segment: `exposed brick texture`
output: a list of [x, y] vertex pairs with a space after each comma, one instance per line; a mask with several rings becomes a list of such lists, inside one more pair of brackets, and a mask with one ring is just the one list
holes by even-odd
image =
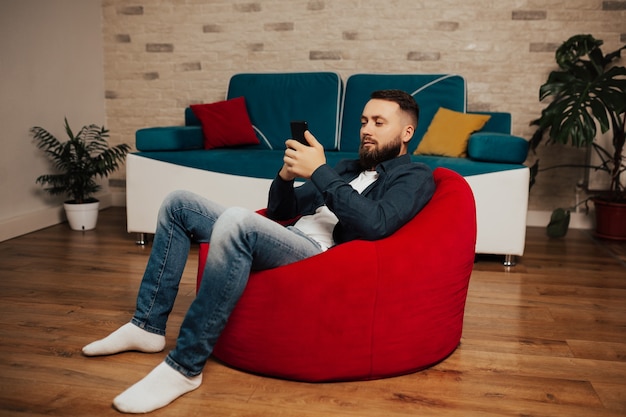
[[626, 1], [603, 1], [603, 2], [602, 6], [603, 10], [611, 11], [620, 10], [626, 10]]
[[146, 44], [146, 52], [173, 52], [174, 50], [174, 46], [175, 45], [171, 44], [147, 43], [149, 44]]
[[309, 59], [312, 60], [340, 60], [342, 59], [342, 55], [340, 51], [311, 51], [309, 55]]
[[131, 41], [130, 35], [126, 34], [116, 34], [115, 37], [116, 42], [121, 43], [130, 43]]
[[407, 60], [412, 61], [437, 61], [441, 59], [441, 54], [438, 52], [422, 52], [410, 51], [407, 55]]
[[264, 25], [264, 29], [267, 31], [293, 31], [294, 29], [294, 23], [292, 22], [281, 22], [279, 23], [268, 23]]
[[[538, 91], [550, 71], [556, 69], [553, 52], [566, 38], [578, 33], [590, 33], [604, 41], [604, 51], [611, 51], [626, 42], [626, 1], [578, 0], [527, 0], [522, 2], [471, 0], [276, 0], [238, 1], [152, 0], [148, 1], [106, 0], [103, 4], [103, 19], [107, 121], [113, 142], [134, 143], [135, 130], [148, 126], [183, 124], [183, 108], [196, 102], [210, 102], [224, 99], [228, 78], [236, 72], [301, 71], [336, 71], [345, 77], [356, 72], [387, 73], [457, 73], [465, 77], [468, 84], [469, 110], [511, 111], [513, 118], [513, 133], [530, 139], [533, 130], [528, 124], [538, 117], [544, 105], [538, 101]], [[579, 170], [564, 170], [541, 175], [531, 194], [531, 209], [550, 210], [557, 205], [567, 206], [572, 203], [576, 183], [585, 175]], [[567, 163], [581, 159], [581, 152], [567, 148], [558, 152], [542, 147], [537, 156], [545, 167], [556, 161]], [[111, 185], [117, 186], [124, 180], [124, 170], [118, 170]]]
[[117, 13], [121, 15], [143, 15], [143, 7], [141, 6], [119, 6], [117, 10]]
[[530, 11], [526, 10], [514, 10], [512, 13], [512, 20], [546, 20], [547, 16], [547, 10], [534, 10]]
[[554, 53], [560, 45], [560, 43], [552, 43], [539, 42], [535, 43], [530, 43], [529, 47], [529, 51], [532, 52], [549, 52]]

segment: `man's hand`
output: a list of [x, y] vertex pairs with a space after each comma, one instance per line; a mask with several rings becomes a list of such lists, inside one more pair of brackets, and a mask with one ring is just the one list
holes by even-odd
[[297, 177], [309, 179], [315, 170], [326, 163], [326, 160], [323, 146], [319, 143], [313, 135], [307, 130], [305, 133], [305, 138], [310, 146], [304, 145], [295, 140], [291, 139], [286, 141], [287, 148], [283, 157], [284, 164], [279, 174], [282, 179], [287, 181], [295, 179]]

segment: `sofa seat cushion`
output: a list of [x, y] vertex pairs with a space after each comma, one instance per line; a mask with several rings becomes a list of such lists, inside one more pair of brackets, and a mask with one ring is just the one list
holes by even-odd
[[465, 177], [503, 171], [526, 168], [524, 165], [518, 164], [492, 163], [475, 161], [467, 158], [454, 158], [442, 156], [418, 155], [411, 155], [412, 161], [426, 164], [433, 170], [439, 167], [447, 168], [456, 172]]
[[141, 152], [136, 155], [178, 165], [220, 173], [259, 178], [274, 179], [283, 163], [284, 151], [275, 151], [250, 147], [242, 147], [235, 149], [231, 148], [227, 149], [197, 150], [178, 152]]
[[[449, 169], [465, 177], [475, 175], [525, 168], [523, 165], [517, 164], [492, 163], [475, 161], [467, 158], [454, 158], [442, 156], [418, 155], [411, 155], [412, 162], [422, 163], [428, 166], [433, 170], [440, 167]], [[355, 159], [359, 156], [353, 152], [326, 152], [327, 163], [333, 166], [343, 159]]]
[[[181, 152], [172, 151], [166, 152], [140, 152], [136, 155], [188, 167], [233, 175], [270, 179], [275, 177], [283, 163], [284, 151], [280, 150], [275, 151], [250, 147], [204, 150], [192, 150]], [[411, 155], [412, 161], [426, 164], [432, 169], [440, 167], [451, 169], [464, 177], [494, 172], [525, 168], [524, 165], [483, 162], [474, 161], [467, 158], [454, 158], [439, 156]], [[328, 165], [335, 166], [341, 159], [354, 159], [359, 156], [353, 152], [327, 152], [326, 156]]]

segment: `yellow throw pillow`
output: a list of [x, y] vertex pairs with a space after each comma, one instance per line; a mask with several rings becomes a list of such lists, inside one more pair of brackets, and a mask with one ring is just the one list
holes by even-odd
[[465, 157], [467, 154], [467, 147], [470, 135], [474, 132], [480, 130], [491, 117], [488, 115], [470, 114], [453, 111], [442, 107], [440, 107], [434, 117], [423, 138], [414, 153], [416, 155], [439, 155], [451, 157]]

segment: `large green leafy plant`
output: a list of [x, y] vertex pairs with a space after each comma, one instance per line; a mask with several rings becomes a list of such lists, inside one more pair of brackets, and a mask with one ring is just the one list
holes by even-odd
[[122, 144], [110, 147], [108, 143], [109, 131], [103, 127], [92, 124], [84, 127], [75, 136], [65, 117], [65, 129], [69, 140], [62, 142], [46, 130], [40, 127], [32, 127], [31, 132], [38, 148], [42, 149], [52, 161], [58, 173], [41, 175], [36, 179], [36, 183], [43, 184], [44, 190], [53, 195], [67, 195], [72, 203], [83, 203], [97, 201], [93, 196], [100, 188], [95, 179], [105, 177], [116, 170], [124, 159], [130, 149], [130, 145]]
[[[626, 115], [626, 67], [616, 65], [616, 61], [621, 58], [621, 51], [626, 49], [626, 45], [605, 55], [601, 48], [603, 41], [595, 39], [592, 35], [574, 35], [557, 49], [555, 57], [559, 70], [551, 71], [545, 84], [540, 87], [539, 95], [540, 101], [551, 99], [539, 118], [531, 123], [538, 127], [529, 144], [534, 151], [544, 138], [548, 137], [548, 143], [569, 144], [576, 147], [590, 147], [599, 158], [599, 164], [585, 167], [606, 172], [610, 175], [610, 186], [608, 192], [595, 198], [604, 198], [613, 202], [626, 202], [626, 185], [622, 180], [622, 175], [626, 170], [626, 158], [624, 154]], [[612, 147], [604, 147], [597, 143], [598, 127], [602, 133], [611, 132], [612, 140]], [[538, 170], [538, 163], [531, 169], [533, 184]], [[552, 217], [563, 218], [563, 209], [557, 209]]]

